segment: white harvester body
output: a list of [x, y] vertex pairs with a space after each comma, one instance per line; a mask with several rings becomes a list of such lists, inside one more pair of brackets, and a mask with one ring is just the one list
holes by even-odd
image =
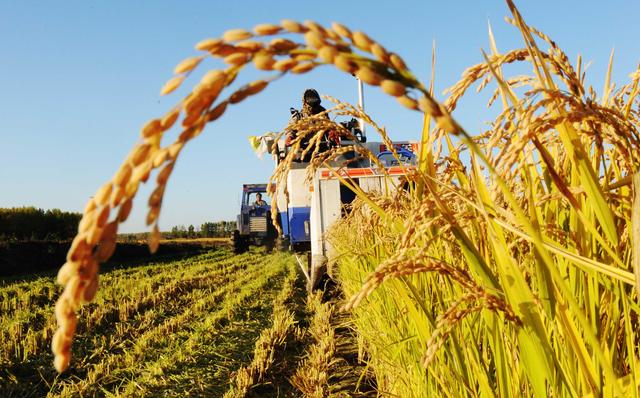
[[351, 202], [357, 195], [342, 181], [356, 185], [364, 193], [392, 194], [396, 189], [401, 188], [403, 183], [401, 180], [411, 165], [386, 168], [386, 173], [379, 169], [368, 167], [364, 168], [320, 169], [315, 172], [312, 183], [310, 220], [311, 236], [311, 253], [308, 266], [309, 288], [313, 290], [326, 272], [332, 278], [337, 254], [332, 246], [327, 234], [333, 225], [349, 212]]

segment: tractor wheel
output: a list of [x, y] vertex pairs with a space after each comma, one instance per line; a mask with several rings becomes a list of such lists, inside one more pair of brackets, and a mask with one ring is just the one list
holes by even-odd
[[273, 239], [269, 239], [264, 242], [265, 251], [267, 254], [272, 252], [275, 246], [275, 242]]
[[235, 230], [233, 234], [233, 246], [234, 252], [235, 254], [239, 254], [244, 253], [247, 249], [247, 245], [243, 236], [241, 236], [238, 230]]

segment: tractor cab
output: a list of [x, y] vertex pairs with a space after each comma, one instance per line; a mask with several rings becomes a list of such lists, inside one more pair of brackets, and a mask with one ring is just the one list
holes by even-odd
[[234, 249], [237, 254], [246, 251], [250, 245], [266, 247], [269, 252], [272, 249], [275, 242], [276, 232], [271, 220], [271, 199], [268, 194], [267, 189], [267, 184], [244, 184], [243, 186], [240, 213], [237, 217], [237, 229], [234, 231], [233, 240]]

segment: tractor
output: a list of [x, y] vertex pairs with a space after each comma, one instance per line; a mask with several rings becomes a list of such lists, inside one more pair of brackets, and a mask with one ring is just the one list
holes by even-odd
[[[277, 231], [272, 222], [271, 215], [271, 205], [265, 201], [268, 200], [267, 189], [267, 184], [243, 184], [241, 208], [240, 213], [237, 217], [237, 227], [233, 234], [233, 246], [235, 253], [239, 254], [248, 250], [249, 246], [261, 246], [265, 247], [267, 252], [271, 251], [275, 244], [277, 236]], [[261, 196], [264, 201], [261, 203], [256, 200]]]

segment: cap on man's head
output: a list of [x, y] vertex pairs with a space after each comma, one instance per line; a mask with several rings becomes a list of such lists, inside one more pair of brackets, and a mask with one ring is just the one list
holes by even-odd
[[310, 106], [316, 106], [320, 104], [321, 100], [318, 93], [315, 89], [306, 89], [303, 95], [303, 102]]

